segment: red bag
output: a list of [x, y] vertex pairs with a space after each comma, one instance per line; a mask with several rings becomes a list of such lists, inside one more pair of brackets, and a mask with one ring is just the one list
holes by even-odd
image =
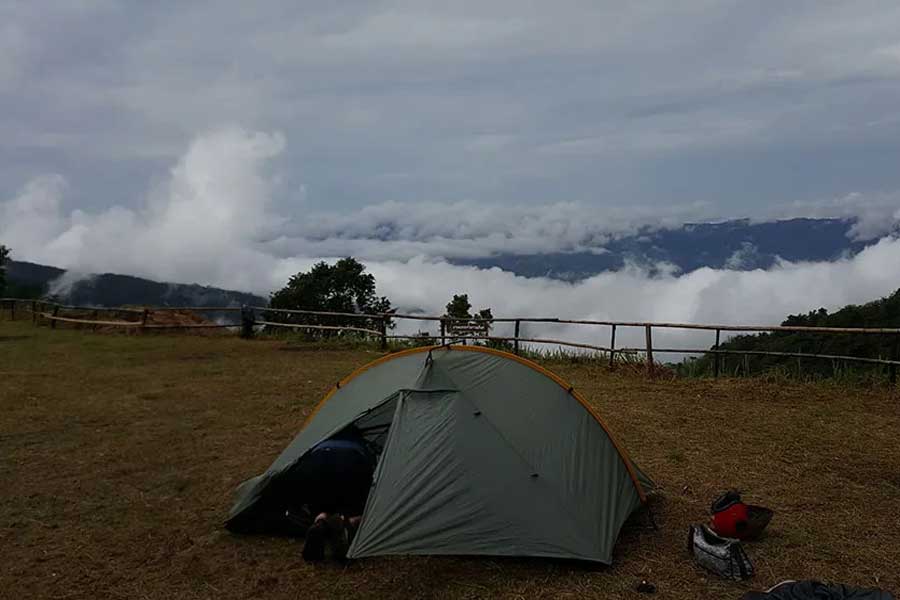
[[717, 534], [724, 537], [742, 540], [751, 540], [760, 537], [774, 515], [773, 511], [765, 507], [754, 505], [748, 505], [743, 502], [739, 492], [732, 490], [723, 494], [712, 503], [711, 510], [710, 528]]
[[711, 519], [711, 527], [717, 535], [735, 539], [743, 539], [748, 526], [748, 512], [747, 505], [742, 503], [737, 503], [722, 511], [715, 513]]
[[724, 537], [743, 540], [748, 528], [749, 514], [747, 505], [742, 501], [739, 493], [735, 491], [729, 491], [718, 498], [711, 507], [712, 516], [710, 524], [711, 529], [717, 534]]

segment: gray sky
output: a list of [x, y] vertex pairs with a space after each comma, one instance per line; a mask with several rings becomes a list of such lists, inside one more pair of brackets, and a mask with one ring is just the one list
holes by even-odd
[[[475, 2], [284, 2], [136, 2], [70, 1], [0, 3], [0, 242], [12, 247], [14, 257], [71, 269], [71, 279], [99, 272], [125, 273], [166, 281], [206, 284], [267, 294], [318, 260], [353, 255], [363, 260], [396, 306], [439, 314], [453, 293], [467, 292], [476, 308], [490, 306], [498, 316], [530, 315], [633, 320], [778, 323], [789, 313], [868, 301], [896, 290], [900, 257], [900, 217], [900, 2], [534, 2], [486, 0]], [[572, 284], [447, 263], [445, 258], [582, 249], [598, 250], [608, 238], [640, 226], [743, 216], [766, 218], [801, 215], [859, 217], [850, 235], [872, 243], [864, 252], [827, 263], [779, 263], [764, 271], [646, 269], [635, 264]], [[550, 331], [555, 335], [590, 341], [590, 331]]]
[[527, 2], [507, 0], [440, 2], [120, 2], [67, 0], [62, 2], [0, 2], [0, 199], [12, 198], [37, 175], [58, 174], [66, 180], [64, 210], [141, 206], [197, 136], [229, 126], [284, 135], [285, 147], [265, 167], [278, 174], [271, 201], [281, 215], [295, 218], [307, 211], [337, 213], [381, 203], [465, 202], [509, 206], [572, 202], [589, 207], [702, 205], [706, 215], [739, 216], [843, 198], [852, 193], [891, 197], [900, 187], [900, 4], [893, 1], [759, 3], [693, 0], [649, 2]]

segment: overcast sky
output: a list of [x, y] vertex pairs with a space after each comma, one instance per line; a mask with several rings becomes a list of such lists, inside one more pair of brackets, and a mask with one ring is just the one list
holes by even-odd
[[307, 210], [337, 212], [385, 202], [469, 202], [507, 206], [573, 202], [601, 210], [610, 206], [702, 206], [701, 216], [739, 216], [798, 203], [827, 202], [852, 194], [895, 194], [900, 185], [900, 5], [894, 1], [768, 3], [694, 0], [647, 2], [400, 1], [262, 2], [114, 2], [101, 0], [27, 1], [0, 2], [0, 198], [10, 198], [37, 175], [58, 174], [66, 180], [65, 209], [140, 205], [197, 136], [228, 126], [282, 134], [287, 145], [270, 167], [279, 174], [272, 200], [282, 214], [293, 216]]
[[[789, 313], [868, 301], [895, 291], [900, 275], [900, 238], [885, 235], [900, 222], [900, 2], [705, 2], [533, 2], [494, 0], [443, 2], [113, 2], [90, 0], [0, 2], [0, 239], [17, 257], [86, 273], [111, 272], [268, 293], [317, 260], [352, 255], [362, 258], [396, 306], [439, 314], [453, 293], [468, 292], [476, 308], [491, 306], [498, 317], [527, 315], [673, 321], [778, 323]], [[828, 263], [778, 263], [767, 271], [742, 272], [704, 268], [689, 273], [632, 266], [573, 284], [448, 264], [441, 257], [596, 248], [609, 235], [639, 226], [746, 216], [765, 218], [800, 215], [862, 217], [850, 234], [873, 242], [865, 252]]]

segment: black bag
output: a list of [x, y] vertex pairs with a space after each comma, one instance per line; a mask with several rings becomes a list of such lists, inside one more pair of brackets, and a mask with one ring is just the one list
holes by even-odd
[[874, 589], [853, 588], [842, 585], [828, 585], [821, 582], [809, 580], [811, 581], [791, 581], [780, 584], [766, 592], [748, 592], [740, 600], [896, 600], [893, 595], [885, 591]]
[[735, 504], [742, 502], [741, 494], [736, 490], [729, 490], [715, 499], [711, 506], [710, 512], [713, 514], [723, 511]]

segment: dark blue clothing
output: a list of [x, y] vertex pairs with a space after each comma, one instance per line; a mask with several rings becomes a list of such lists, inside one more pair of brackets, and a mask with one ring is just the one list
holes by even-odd
[[368, 457], [368, 451], [361, 441], [346, 439], [332, 438], [319, 443], [310, 450], [311, 454], [322, 451], [337, 450], [335, 451], [351, 450]]
[[336, 512], [349, 516], [362, 514], [372, 481], [375, 465], [375, 458], [361, 439], [333, 438], [317, 444], [300, 460], [291, 479], [296, 482], [301, 501], [308, 505], [313, 513], [325, 512], [329, 513]]
[[805, 581], [786, 582], [777, 586], [770, 593], [758, 592], [749, 592], [743, 596], [741, 600], [894, 600], [894, 596], [887, 591], [876, 589], [853, 588], [843, 585], [836, 584], [830, 585], [812, 580]]

